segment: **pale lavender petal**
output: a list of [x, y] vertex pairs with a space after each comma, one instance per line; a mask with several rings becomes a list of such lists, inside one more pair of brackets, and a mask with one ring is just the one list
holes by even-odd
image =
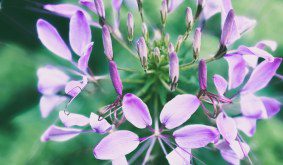
[[185, 149], [178, 147], [173, 150], [167, 155], [166, 154], [166, 159], [167, 159], [170, 165], [190, 165], [190, 162], [192, 153], [190, 149]]
[[242, 55], [242, 56], [245, 61], [247, 65], [253, 68], [255, 68], [257, 66], [259, 57], [254, 55]]
[[236, 16], [237, 29], [238, 29], [239, 34], [241, 34], [241, 35], [251, 30], [255, 27], [257, 22], [256, 21], [256, 20], [248, 18], [244, 16]]
[[230, 142], [236, 139], [237, 135], [237, 129], [235, 121], [233, 119], [222, 112], [221, 112], [216, 119], [216, 121], [217, 127], [220, 133], [223, 137], [223, 138], [229, 142]]
[[245, 143], [237, 141], [232, 141], [234, 142], [231, 142], [229, 146], [230, 146], [233, 151], [235, 152], [239, 159], [242, 159], [247, 156], [250, 150], [250, 147]]
[[266, 118], [270, 118], [277, 114], [280, 110], [281, 106], [281, 103], [277, 100], [272, 98], [266, 97], [260, 97], [260, 98], [262, 101], [265, 107], [266, 111], [263, 112], [261, 118], [268, 119]]
[[263, 40], [259, 42], [256, 44], [256, 46], [257, 48], [265, 50], [268, 46], [272, 51], [275, 51], [276, 50], [278, 45], [277, 44], [275, 41], [269, 40]]
[[179, 126], [188, 120], [191, 116], [198, 108], [200, 104], [200, 101], [196, 96], [188, 94], [184, 94], [182, 95], [178, 95], [174, 98], [165, 104], [160, 114], [160, 121], [166, 128], [171, 129], [175, 128]]
[[261, 99], [250, 93], [243, 95], [241, 95], [240, 99], [241, 111], [244, 116], [254, 118], [259, 118], [265, 110], [265, 107]]
[[88, 81], [86, 76], [84, 76], [82, 80], [76, 81], [72, 81], [68, 82], [65, 88], [65, 92], [68, 96], [69, 95], [73, 98], [74, 98], [79, 95], [79, 93], [83, 90], [86, 85], [87, 85]]
[[70, 29], [69, 36], [70, 44], [72, 48], [77, 55], [82, 56], [85, 48], [91, 41], [91, 32], [89, 24], [83, 12], [79, 11], [78, 11], [71, 17], [70, 22]]
[[66, 112], [62, 111], [59, 112], [59, 117], [61, 121], [66, 127], [77, 126], [85, 126], [89, 124], [89, 118], [85, 116], [79, 114], [71, 113], [67, 114]]
[[81, 129], [68, 128], [55, 126], [56, 125], [51, 125], [43, 134], [41, 137], [41, 141], [43, 142], [50, 141], [54, 141], [61, 142], [69, 140], [79, 135], [82, 131]]
[[262, 62], [255, 68], [250, 77], [248, 81], [242, 90], [242, 93], [248, 93], [248, 92], [252, 93], [256, 92], [261, 89], [267, 86], [267, 85], [275, 74], [280, 65], [282, 61], [282, 59], [280, 58], [275, 58], [273, 62], [270, 62], [266, 60]]
[[94, 0], [79, 0], [80, 4], [81, 4], [87, 7], [96, 14], [97, 14], [97, 10], [95, 5]]
[[86, 73], [87, 72], [89, 59], [92, 51], [93, 46], [93, 42], [92, 42], [88, 44], [85, 48], [83, 52], [83, 55], [79, 58], [78, 63], [78, 65], [77, 63], [79, 69], [84, 72]]
[[264, 50], [257, 47], [251, 47], [241, 46], [237, 49], [238, 51], [238, 53], [245, 55], [257, 56], [265, 59], [266, 60], [270, 61], [268, 62], [272, 62], [274, 61], [274, 57], [269, 53]]
[[223, 95], [226, 91], [228, 84], [227, 82], [222, 76], [218, 75], [214, 75], [213, 78], [214, 84], [217, 90], [219, 95]]
[[216, 148], [220, 150], [220, 153], [224, 160], [225, 160], [229, 163], [233, 165], [240, 165], [240, 160], [237, 155], [231, 148], [228, 143], [224, 140], [222, 140], [218, 142], [215, 146]]
[[168, 12], [171, 13], [172, 12], [180, 6], [184, 1], [185, 0], [170, 0], [169, 3], [168, 8]]
[[39, 19], [37, 22], [37, 31], [38, 37], [44, 46], [48, 49], [53, 53], [64, 59], [71, 61], [72, 61], [72, 57], [71, 53], [69, 49], [61, 37], [56, 29], [51, 24], [46, 21], [42, 19]]
[[238, 129], [247, 135], [247, 136], [252, 137], [254, 134], [256, 130], [256, 119], [252, 118], [245, 117], [243, 116], [244, 117], [239, 117], [233, 118], [235, 121]]
[[113, 160], [112, 161], [112, 165], [128, 165], [128, 164], [127, 160], [125, 156], [122, 156], [117, 158]]
[[125, 5], [126, 5], [129, 9], [134, 11], [138, 9], [138, 5], [136, 1], [130, 0], [124, 0]]
[[141, 129], [152, 125], [152, 119], [149, 112], [147, 105], [139, 98], [133, 94], [127, 93], [123, 98], [122, 106], [123, 114], [124, 114], [126, 119], [136, 127]]
[[70, 79], [68, 75], [67, 75], [63, 72], [54, 66], [48, 65], [47, 66], [39, 68], [37, 71], [38, 83], [38, 90], [43, 94], [47, 95], [51, 95], [55, 94], [61, 90], [64, 89], [65, 86], [69, 80]]
[[189, 125], [181, 128], [175, 131], [173, 134], [174, 137], [176, 142], [180, 147], [189, 149], [198, 148], [204, 147], [210, 143], [214, 143], [218, 141], [219, 137], [219, 133], [217, 129], [213, 127], [204, 125], [196, 124], [192, 125]]
[[94, 113], [91, 113], [90, 118], [90, 124], [93, 130], [94, 130], [98, 133], [102, 134], [108, 132], [106, 131], [110, 130], [111, 126], [105, 119], [99, 120], [99, 116]]
[[203, 16], [205, 20], [207, 20], [211, 17], [220, 12], [221, 12], [221, 2], [222, 4], [221, 0], [206, 0], [206, 2], [202, 12], [202, 16]]
[[39, 107], [40, 107], [41, 116], [44, 118], [48, 117], [51, 112], [58, 106], [67, 100], [67, 98], [63, 96], [51, 95], [47, 96], [49, 95], [43, 95], [40, 99]]
[[238, 39], [240, 38], [240, 35], [238, 31], [236, 22], [235, 18], [235, 14], [233, 10], [231, 9], [228, 14], [225, 20], [225, 22], [222, 29], [222, 32], [220, 41], [221, 45], [228, 46], [232, 44]]
[[241, 55], [237, 54], [230, 54], [232, 55], [227, 55], [224, 57], [225, 59], [228, 63], [229, 68], [228, 72], [229, 78], [228, 88], [231, 89], [233, 89], [239, 87], [243, 82], [245, 78], [246, 74], [246, 65], [245, 61]]
[[120, 9], [122, 5], [123, 0], [112, 0], [112, 4], [114, 8], [117, 12], [120, 12]]
[[109, 159], [113, 160], [120, 157], [128, 154], [137, 148], [139, 144], [139, 138], [135, 133], [128, 131], [122, 130], [120, 131], [116, 131], [112, 133], [111, 133], [100, 141], [98, 145], [95, 147], [93, 152], [96, 159], [109, 160]]

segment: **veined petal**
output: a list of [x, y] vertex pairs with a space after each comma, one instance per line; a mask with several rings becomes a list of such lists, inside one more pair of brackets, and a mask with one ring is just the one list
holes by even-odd
[[48, 117], [51, 112], [58, 106], [67, 100], [67, 98], [63, 96], [51, 95], [44, 95], [40, 98], [40, 102], [39, 104], [40, 108], [41, 116], [44, 118]]
[[227, 140], [230, 144], [230, 142], [235, 140], [237, 136], [237, 128], [234, 120], [222, 112], [218, 115], [218, 116], [216, 120], [217, 127], [220, 133], [226, 141]]
[[90, 124], [93, 130], [94, 130], [98, 133], [101, 133], [102, 134], [107, 132], [111, 127], [111, 126], [105, 119], [99, 120], [99, 116], [94, 113], [91, 113], [90, 118]]
[[139, 98], [133, 94], [128, 93], [123, 97], [122, 108], [124, 114], [126, 119], [136, 127], [141, 129], [152, 125], [152, 119], [149, 112], [147, 105]]
[[125, 156], [122, 156], [113, 160], [112, 161], [112, 165], [128, 165], [128, 164], [127, 160]]
[[236, 16], [236, 18], [237, 28], [240, 35], [241, 35], [251, 30], [255, 27], [257, 23], [256, 20], [248, 18], [244, 16]]
[[172, 12], [180, 6], [184, 1], [185, 0], [170, 0], [169, 3], [168, 8], [168, 12], [171, 13]]
[[213, 78], [214, 84], [217, 90], [219, 95], [223, 95], [226, 91], [228, 84], [226, 80], [221, 76], [216, 74], [216, 75], [213, 76]]
[[263, 40], [259, 42], [256, 44], [257, 49], [258, 48], [264, 50], [268, 47], [273, 51], [275, 51], [276, 50], [278, 45], [277, 44], [275, 41], [269, 40]]
[[241, 46], [237, 49], [240, 54], [247, 55], [253, 55], [264, 58], [265, 59], [269, 61], [269, 62], [273, 62], [274, 61], [274, 57], [269, 53], [264, 50], [257, 47], [251, 47]]
[[237, 40], [240, 38], [240, 34], [237, 28], [237, 25], [234, 11], [232, 8], [227, 15], [226, 19], [225, 17], [225, 22], [222, 29], [222, 32], [220, 41], [221, 45], [228, 46], [232, 44]]
[[205, 20], [207, 20], [216, 14], [220, 12], [221, 12], [221, 2], [222, 4], [221, 0], [206, 0], [206, 2], [203, 9], [202, 13], [202, 17], [203, 16]]
[[56, 125], [51, 125], [43, 134], [41, 137], [41, 141], [43, 142], [50, 141], [55, 141], [60, 142], [69, 140], [75, 137], [80, 134], [82, 130], [80, 129], [69, 128], [54, 126]]
[[167, 155], [166, 154], [166, 159], [167, 159], [170, 165], [188, 165], [192, 164], [190, 163], [192, 152], [191, 154], [191, 149], [183, 149], [179, 147], [176, 148]]
[[234, 142], [231, 142], [229, 146], [230, 146], [233, 151], [235, 152], [239, 159], [242, 159], [247, 156], [250, 150], [250, 147], [245, 143], [237, 141], [232, 141]]
[[261, 99], [250, 93], [243, 95], [241, 95], [240, 99], [241, 111], [244, 116], [254, 118], [260, 118], [260, 117], [265, 110], [265, 107]]
[[256, 130], [256, 119], [252, 118], [245, 117], [243, 116], [244, 117], [239, 117], [233, 118], [235, 121], [238, 129], [240, 130], [248, 136], [251, 137], [253, 136]]
[[139, 138], [135, 133], [128, 131], [122, 130], [120, 131], [116, 131], [112, 133], [111, 133], [100, 141], [98, 145], [95, 147], [93, 152], [95, 157], [95, 158], [99, 159], [106, 160], [110, 159], [113, 160], [122, 156], [124, 156], [136, 149], [139, 144]]
[[86, 85], [87, 85], [88, 81], [86, 76], [84, 76], [82, 80], [78, 81], [72, 81], [68, 82], [65, 88], [65, 92], [66, 94], [72, 96], [70, 97], [74, 98], [83, 90]]
[[72, 113], [66, 114], [66, 112], [62, 111], [59, 112], [59, 117], [61, 121], [66, 127], [77, 126], [85, 126], [89, 124], [89, 118], [79, 114]]
[[199, 148], [204, 147], [210, 143], [212, 143], [217, 142], [219, 138], [219, 134], [218, 130], [214, 127], [203, 125], [197, 124], [193, 124], [195, 125], [189, 125], [181, 128], [175, 131], [173, 134], [174, 137], [176, 142], [180, 147], [188, 149]]
[[67, 61], [72, 61], [72, 56], [70, 51], [65, 43], [61, 37], [58, 32], [51, 24], [46, 21], [42, 19], [39, 19], [37, 22], [37, 31], [38, 37], [44, 46], [48, 49], [53, 53], [64, 59], [69, 60]]
[[165, 104], [160, 114], [160, 121], [166, 128], [171, 129], [175, 128], [179, 126], [188, 120], [191, 116], [198, 108], [200, 104], [200, 101], [196, 96], [188, 94], [184, 94], [182, 95], [178, 95], [174, 98]]
[[266, 111], [263, 112], [261, 118], [268, 119], [266, 118], [270, 118], [277, 114], [280, 110], [281, 106], [281, 103], [277, 100], [272, 98], [266, 97], [260, 97], [260, 98], [262, 101], [265, 107]]
[[91, 32], [89, 24], [83, 12], [82, 11], [78, 11], [71, 17], [70, 22], [70, 30], [69, 34], [70, 44], [72, 48], [77, 55], [82, 56], [85, 48], [91, 41]]
[[224, 57], [228, 64], [229, 68], [228, 72], [229, 76], [229, 83], [228, 87], [229, 89], [233, 89], [236, 88], [242, 84], [244, 80], [247, 73], [246, 70], [246, 64], [242, 56], [238, 54], [230, 54], [232, 55], [227, 55]]
[[275, 58], [273, 62], [270, 62], [266, 60], [262, 62], [255, 68], [250, 77], [248, 81], [242, 90], [242, 93], [248, 93], [248, 92], [252, 93], [256, 92], [261, 89], [267, 86], [267, 85], [275, 74], [280, 65], [282, 61], [282, 59], [280, 58]]
[[83, 55], [79, 58], [78, 63], [78, 67], [81, 71], [86, 72], [87, 72], [88, 64], [89, 60], [92, 50], [93, 46], [93, 42], [92, 42], [88, 44], [83, 52]]

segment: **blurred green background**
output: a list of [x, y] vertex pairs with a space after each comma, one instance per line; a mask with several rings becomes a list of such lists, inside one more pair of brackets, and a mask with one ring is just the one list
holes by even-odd
[[[0, 5], [0, 116], [0, 164], [14, 164], [18, 165], [23, 164], [88, 164], [103, 163], [94, 159], [92, 152], [93, 148], [102, 136], [96, 135], [83, 135], [64, 143], [49, 142], [45, 143], [41, 143], [39, 139], [44, 130], [57, 119], [57, 112], [53, 113], [46, 119], [42, 119], [40, 114], [38, 105], [40, 96], [37, 92], [36, 84], [37, 86], [36, 69], [47, 64], [60, 65], [64, 65], [63, 61], [53, 55], [41, 45], [37, 38], [35, 26], [37, 18], [44, 18], [53, 24], [64, 38], [68, 42], [68, 19], [57, 16], [42, 9], [42, 3], [48, 3], [71, 2], [76, 4], [76, 0], [66, 0], [62, 1], [54, 0], [37, 1], [33, 0], [1, 0]], [[254, 18], [258, 21], [256, 28], [245, 36], [235, 44], [235, 47], [241, 43], [250, 46], [263, 39], [271, 39], [278, 42], [278, 48], [274, 54], [276, 56], [283, 56], [283, 39], [282, 34], [283, 18], [283, 0], [234, 0], [233, 4], [237, 14], [244, 15]], [[259, 122], [255, 136], [249, 140], [252, 150], [251, 156], [256, 164], [282, 164], [283, 160], [283, 112], [280, 112], [277, 116], [270, 120], [264, 120]], [[86, 115], [90, 112], [110, 103], [115, 97], [113, 89], [109, 86], [110, 82], [105, 82], [103, 94], [98, 95], [83, 93], [70, 108], [75, 112], [79, 112]], [[216, 14], [207, 24], [202, 43], [202, 48], [203, 56], [209, 55], [216, 51], [220, 34], [219, 26], [220, 16]], [[107, 73], [107, 62], [103, 53], [100, 30], [93, 28], [93, 38], [95, 45], [90, 61], [90, 65], [96, 75], [102, 75]], [[174, 13], [169, 16], [169, 23], [167, 31], [170, 32], [172, 40], [175, 41], [180, 31], [184, 31], [184, 12], [186, 5], [183, 5]], [[159, 22], [159, 5], [161, 0], [154, 1], [150, 0], [145, 0], [144, 6], [146, 14], [151, 22]], [[263, 90], [260, 94], [270, 96], [282, 101], [282, 82], [275, 78], [269, 87]], [[199, 157], [208, 164], [225, 164], [221, 157], [217, 153], [202, 149]], [[118, 56], [118, 65], [126, 66], [130, 62], [132, 66], [139, 65], [137, 62], [130, 58], [126, 60], [121, 60], [123, 56], [127, 57], [128, 52], [122, 49], [118, 43], [114, 41], [114, 48], [115, 56]], [[219, 65], [214, 63], [209, 64], [209, 70], [210, 74], [218, 73], [225, 75], [222, 68], [227, 67], [225, 62], [222, 59]], [[128, 10], [124, 5], [121, 14], [122, 20], [126, 17]], [[108, 15], [110, 12], [110, 0], [105, 1]], [[164, 161], [165, 157], [161, 154], [158, 159], [154, 159], [153, 163], [157, 164], [157, 160]], [[121, 26], [125, 32], [125, 23], [123, 20]], [[194, 6], [194, 2], [184, 2]], [[279, 73], [283, 74], [283, 69], [281, 66]]]

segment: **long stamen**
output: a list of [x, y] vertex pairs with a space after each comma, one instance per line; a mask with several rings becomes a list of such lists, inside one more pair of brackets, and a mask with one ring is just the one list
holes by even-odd
[[142, 165], [145, 165], [147, 162], [150, 156], [152, 150], [156, 141], [156, 138], [153, 138], [149, 147], [146, 153], [146, 155], [143, 161]]
[[158, 136], [158, 140], [162, 149], [162, 150], [165, 155], [169, 155], [168, 154], [162, 141]]
[[150, 146], [151, 142], [152, 141], [147, 141], [148, 139], [146, 139], [146, 141], [145, 139], [146, 143], [144, 143], [142, 147], [137, 151], [129, 161], [129, 164], [131, 164], [139, 157], [141, 156], [139, 155], [142, 155], [146, 149]]

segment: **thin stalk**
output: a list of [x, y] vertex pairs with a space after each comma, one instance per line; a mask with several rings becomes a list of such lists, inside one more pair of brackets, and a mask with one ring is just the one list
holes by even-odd
[[151, 143], [146, 153], [146, 155], [143, 161], [142, 165], [145, 165], [150, 157], [150, 155], [156, 141], [156, 138], [152, 139]]

